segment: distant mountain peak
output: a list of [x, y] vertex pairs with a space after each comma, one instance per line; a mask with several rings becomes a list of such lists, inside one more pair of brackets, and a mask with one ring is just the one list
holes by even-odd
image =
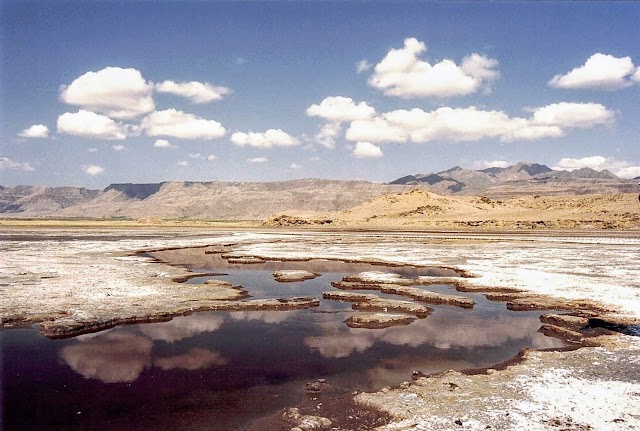
[[526, 171], [529, 175], [534, 176], [539, 174], [549, 172], [553, 170], [546, 165], [535, 163], [519, 162], [514, 166], [520, 171]]

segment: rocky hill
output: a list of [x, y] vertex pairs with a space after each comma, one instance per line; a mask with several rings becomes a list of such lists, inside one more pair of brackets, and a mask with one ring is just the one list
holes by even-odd
[[630, 193], [636, 191], [636, 185], [634, 180], [625, 180], [618, 177], [606, 170], [598, 171], [588, 168], [584, 168], [572, 171], [558, 171], [541, 164], [520, 162], [515, 165], [503, 168], [496, 167], [480, 170], [474, 170], [464, 169], [458, 166], [445, 171], [435, 173], [410, 175], [396, 179], [389, 184], [420, 186], [430, 191], [441, 194], [484, 195], [494, 197], [505, 197], [519, 195], [537, 195], [612, 193]]
[[0, 213], [9, 214], [16, 214], [27, 213], [47, 215], [55, 213], [60, 210], [87, 202], [99, 195], [100, 191], [87, 189], [78, 187], [60, 187], [26, 186], [6, 187], [0, 186]]
[[413, 189], [413, 186], [398, 186], [360, 181], [340, 181], [312, 179], [290, 181], [254, 183], [222, 182], [168, 182], [152, 184], [113, 184], [101, 191], [69, 187], [59, 188], [47, 188], [36, 186], [3, 187], [0, 191], [1, 212], [4, 217], [38, 217], [123, 218], [136, 219], [140, 218], [197, 219], [252, 220], [263, 219], [276, 212], [291, 209], [302, 211], [335, 211], [352, 207], [376, 196]]

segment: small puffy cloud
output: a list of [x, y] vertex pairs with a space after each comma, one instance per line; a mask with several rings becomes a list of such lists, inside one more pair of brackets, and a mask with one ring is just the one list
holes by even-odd
[[152, 96], [153, 84], [146, 82], [139, 71], [132, 68], [108, 67], [96, 72], [88, 72], [74, 80], [70, 85], [61, 87], [60, 99], [69, 104], [81, 107], [82, 109], [103, 114], [109, 117], [119, 119], [131, 119], [153, 111], [155, 107]]
[[279, 129], [270, 129], [265, 132], [261, 133], [247, 132], [249, 133], [237, 132], [231, 136], [231, 142], [239, 146], [248, 146], [260, 148], [285, 147], [296, 146], [300, 141]]
[[572, 170], [584, 168], [600, 169], [604, 169], [603, 167], [607, 160], [604, 156], [591, 156], [579, 159], [571, 158], [564, 158], [559, 161], [557, 165], [554, 169], [567, 170]]
[[399, 49], [391, 49], [381, 61], [375, 66], [374, 71], [369, 80], [369, 85], [383, 91], [384, 95], [396, 96], [404, 98], [439, 97], [439, 98], [466, 95], [474, 93], [482, 89], [489, 91], [494, 81], [499, 78], [500, 74], [496, 69], [498, 65], [497, 60], [475, 53], [465, 57], [460, 65], [448, 59], [432, 64], [420, 58], [427, 49], [426, 44], [414, 38], [409, 38], [404, 40], [404, 47]]
[[584, 168], [590, 168], [599, 171], [607, 169], [619, 177], [628, 179], [640, 176], [640, 166], [632, 164], [628, 162], [618, 160], [612, 157], [606, 157], [598, 155], [579, 158], [562, 158], [553, 169], [558, 170], [566, 170], [571, 171]]
[[234, 59], [234, 63], [238, 65], [246, 64], [249, 60], [243, 57], [237, 57]]
[[204, 119], [197, 116], [172, 109], [157, 111], [150, 114], [143, 119], [141, 125], [142, 128], [148, 136], [170, 136], [182, 139], [212, 139], [219, 138], [225, 135], [226, 131], [224, 127], [217, 121]]
[[479, 160], [481, 161], [475, 161], [472, 166], [476, 169], [484, 169], [497, 167], [498, 168], [505, 168], [509, 166], [509, 162], [501, 160], [488, 161], [484, 160]]
[[232, 91], [226, 87], [214, 86], [208, 83], [203, 83], [195, 81], [178, 83], [169, 80], [155, 85], [156, 91], [162, 93], [168, 93], [187, 98], [193, 102], [199, 104], [220, 100], [226, 95]]
[[177, 162], [177, 165], [183, 167], [188, 167], [189, 165], [188, 161], [184, 160], [182, 161]]
[[104, 172], [104, 168], [98, 165], [89, 165], [83, 167], [83, 171], [87, 174], [94, 176], [101, 174]]
[[188, 154], [189, 158], [190, 158], [198, 160], [204, 159], [204, 158], [201, 153], [190, 153]]
[[127, 148], [123, 145], [114, 145], [113, 144], [112, 149], [117, 152], [123, 151]]
[[609, 54], [596, 53], [589, 58], [582, 66], [575, 68], [566, 74], [554, 76], [547, 84], [552, 88], [572, 89], [611, 90], [618, 90], [632, 85], [633, 81], [638, 81], [636, 76], [638, 72], [634, 73], [635, 68], [630, 57], [625, 57], [617, 58]]
[[353, 151], [353, 155], [358, 158], [379, 158], [383, 156], [382, 150], [377, 146], [369, 142], [357, 142], [355, 149]]
[[258, 157], [256, 158], [251, 158], [247, 159], [247, 162], [253, 164], [266, 163], [268, 160], [268, 158], [264, 157]]
[[154, 147], [159, 148], [175, 148], [174, 146], [169, 143], [170, 142], [164, 139], [159, 139], [154, 142]]
[[574, 103], [562, 102], [560, 103], [552, 104], [542, 107], [533, 109], [533, 116], [531, 121], [534, 125], [553, 126], [576, 128], [589, 128], [598, 125], [607, 125], [612, 123], [615, 119], [615, 113], [599, 103]]
[[325, 98], [320, 104], [312, 104], [306, 111], [307, 116], [316, 116], [332, 122], [345, 122], [372, 118], [375, 114], [375, 109], [364, 102], [356, 103], [350, 98], [339, 96]]
[[57, 128], [59, 133], [88, 138], [111, 140], [124, 140], [127, 135], [127, 127], [106, 116], [87, 111], [81, 109], [76, 113], [65, 113], [59, 116], [57, 122]]
[[622, 178], [631, 179], [640, 177], [640, 166], [627, 166], [629, 167], [622, 168], [616, 172], [616, 175]]
[[338, 137], [342, 131], [342, 127], [341, 123], [337, 122], [330, 123], [322, 124], [318, 133], [313, 136], [313, 141], [323, 146], [328, 149], [334, 149], [336, 145], [336, 141]]
[[0, 157], [0, 170], [15, 170], [32, 171], [36, 170], [30, 164], [29, 162], [17, 162], [6, 157]]
[[95, 147], [91, 147], [87, 149], [87, 152], [91, 153], [95, 153], [99, 150]]
[[302, 166], [294, 162], [295, 163], [290, 163], [292, 164], [288, 167], [291, 169], [301, 169], [302, 167]]
[[212, 161], [217, 160], [217, 156], [213, 155], [214, 154], [210, 154], [206, 157], [207, 161]]
[[631, 77], [631, 80], [635, 83], [640, 84], [640, 67], [638, 67], [635, 72]]
[[369, 70], [373, 67], [372, 66], [366, 59], [362, 59], [356, 63], [356, 70], [358, 74]]
[[47, 126], [41, 124], [33, 125], [19, 133], [19, 136], [25, 138], [48, 138], [49, 130]]

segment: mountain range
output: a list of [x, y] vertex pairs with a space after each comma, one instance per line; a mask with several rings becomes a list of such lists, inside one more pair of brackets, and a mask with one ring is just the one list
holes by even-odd
[[347, 181], [308, 179], [274, 182], [170, 182], [139, 184], [111, 184], [103, 190], [92, 190], [80, 187], [60, 187], [28, 186], [0, 187], [0, 217], [68, 217], [91, 218], [122, 218], [135, 219], [149, 217], [173, 219], [197, 219], [252, 220], [263, 219], [277, 212], [287, 210], [322, 212], [345, 210], [381, 195], [421, 189], [444, 195], [456, 194], [501, 197], [524, 195], [544, 195], [636, 192], [636, 181], [620, 179], [609, 171], [597, 171], [587, 168], [571, 171], [556, 171], [540, 163], [521, 163], [503, 168], [496, 167], [480, 170], [464, 169], [458, 166], [436, 173], [408, 175], [385, 184], [362, 181]]
[[543, 164], [522, 162], [506, 167], [495, 167], [479, 170], [470, 170], [456, 166], [450, 169], [435, 173], [408, 175], [394, 180], [389, 184], [422, 186], [430, 191], [440, 194], [487, 195], [493, 197], [505, 197], [524, 194], [579, 194], [596, 193], [631, 192], [635, 191], [635, 181], [622, 179], [607, 170], [597, 171], [590, 168], [584, 168], [571, 171], [563, 170], [554, 170]]

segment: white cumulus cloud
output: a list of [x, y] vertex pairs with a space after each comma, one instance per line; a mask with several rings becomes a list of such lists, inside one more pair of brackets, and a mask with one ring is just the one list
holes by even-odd
[[189, 165], [188, 161], [184, 160], [182, 161], [177, 162], [177, 165], [183, 167], [188, 167]]
[[607, 157], [599, 155], [580, 158], [562, 158], [553, 169], [558, 170], [566, 170], [571, 171], [584, 168], [590, 168], [598, 171], [607, 170], [622, 178], [626, 178], [628, 179], [640, 176], [640, 165], [630, 163], [626, 161], [622, 161], [612, 157]]
[[197, 116], [172, 109], [152, 112], [142, 120], [141, 126], [145, 131], [148, 136], [170, 136], [182, 139], [212, 139], [219, 138], [225, 135], [226, 131], [224, 127], [217, 121], [204, 119]]
[[81, 109], [76, 113], [65, 113], [59, 116], [57, 120], [57, 128], [59, 133], [90, 138], [110, 140], [124, 140], [127, 135], [127, 127], [106, 116], [87, 111]]
[[34, 169], [29, 162], [17, 162], [6, 157], [0, 157], [0, 170], [10, 169], [13, 170], [34, 171]]
[[578, 67], [563, 75], [561, 74], [555, 75], [548, 83], [549, 87], [567, 89], [617, 90], [632, 85], [632, 81], [636, 80], [637, 70], [634, 75], [635, 68], [630, 56], [618, 58], [607, 54], [597, 53], [588, 58], [584, 65]]
[[214, 154], [210, 154], [205, 158], [209, 161], [213, 161], [217, 160], [217, 156], [213, 155]]
[[369, 142], [357, 142], [354, 150], [353, 151], [353, 155], [358, 158], [379, 158], [383, 156], [382, 150], [377, 146]]
[[302, 166], [294, 162], [295, 163], [290, 163], [292, 164], [288, 167], [291, 169], [301, 169], [302, 167]]
[[345, 122], [372, 118], [375, 114], [375, 109], [365, 102], [355, 103], [351, 98], [339, 96], [326, 97], [320, 104], [313, 104], [306, 110], [307, 116], [312, 116], [319, 117], [332, 122]]
[[234, 133], [231, 137], [231, 142], [239, 146], [248, 146], [260, 148], [285, 147], [296, 146], [300, 141], [279, 129], [270, 129], [265, 132], [261, 133], [247, 132], [249, 133], [239, 132]]
[[570, 103], [560, 103], [529, 109], [534, 114], [529, 118], [511, 117], [503, 111], [477, 109], [473, 106], [466, 108], [442, 107], [429, 112], [416, 108], [409, 110], [398, 110], [385, 113], [371, 119], [352, 121], [346, 133], [346, 139], [356, 142], [389, 143], [401, 143], [406, 142], [423, 143], [435, 141], [456, 142], [475, 141], [488, 138], [498, 139], [504, 142], [516, 140], [534, 140], [544, 138], [564, 136], [567, 131], [574, 128], [587, 128], [612, 124], [615, 120], [615, 113], [602, 105], [594, 103]]
[[533, 115], [531, 122], [535, 125], [554, 126], [574, 128], [589, 128], [598, 125], [607, 125], [612, 123], [615, 119], [615, 113], [607, 108], [603, 105], [596, 103], [575, 103], [561, 102], [533, 109]]
[[247, 162], [250, 163], [255, 164], [262, 163], [266, 163], [268, 160], [268, 158], [264, 157], [258, 157], [256, 158], [251, 158], [247, 159]]
[[220, 100], [231, 91], [228, 87], [214, 86], [208, 83], [204, 83], [195, 81], [178, 83], [170, 80], [156, 84], [155, 88], [157, 92], [164, 93], [168, 93], [187, 98], [193, 102], [199, 104]]
[[88, 174], [94, 176], [101, 174], [104, 172], [104, 168], [98, 165], [89, 165], [87, 166], [83, 166], [83, 171]]
[[112, 149], [117, 152], [123, 151], [127, 148], [123, 145], [114, 145], [113, 144]]
[[47, 126], [40, 124], [35, 124], [25, 129], [19, 133], [19, 136], [25, 138], [48, 138], [49, 130]]
[[346, 133], [346, 139], [352, 141], [375, 142], [379, 143], [384, 142], [400, 143], [408, 141], [408, 134], [407, 129], [390, 123], [390, 122], [381, 117], [377, 117], [369, 120], [358, 120], [351, 123]]
[[426, 44], [414, 38], [406, 38], [403, 48], [391, 49], [381, 61], [375, 66], [374, 71], [369, 80], [369, 85], [382, 91], [386, 95], [408, 98], [436, 97], [440, 98], [472, 94], [480, 90], [489, 91], [494, 81], [499, 78], [498, 61], [476, 53], [466, 56], [460, 65], [449, 59], [432, 64], [420, 58], [427, 50]]
[[90, 71], [77, 78], [70, 85], [61, 87], [60, 99], [69, 104], [81, 107], [82, 109], [99, 113], [115, 119], [131, 119], [153, 111], [155, 107], [152, 96], [154, 84], [146, 82], [139, 71], [132, 68], [107, 67], [96, 72]]
[[154, 142], [154, 147], [159, 148], [175, 148], [174, 146], [169, 143], [170, 142], [164, 139], [159, 139]]

